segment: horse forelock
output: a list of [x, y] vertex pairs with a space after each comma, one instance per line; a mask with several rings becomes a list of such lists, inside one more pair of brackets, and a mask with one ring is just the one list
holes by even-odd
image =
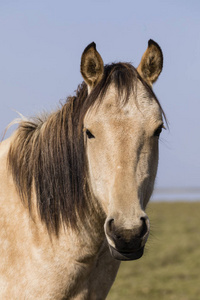
[[90, 189], [89, 187], [87, 169], [87, 160], [84, 147], [83, 128], [83, 120], [86, 113], [91, 106], [101, 103], [110, 85], [114, 83], [119, 95], [119, 100], [123, 105], [128, 101], [130, 94], [136, 90], [136, 83], [138, 79], [145, 85], [148, 92], [152, 94], [160, 106], [158, 101], [150, 87], [145, 83], [132, 65], [125, 63], [118, 63], [116, 64], [106, 65], [104, 69], [104, 75], [101, 81], [92, 91], [88, 97], [87, 87], [84, 82], [79, 86], [74, 97], [68, 97], [66, 103], [57, 111], [51, 114], [41, 118], [36, 118], [29, 121], [21, 121], [16, 132], [15, 138], [11, 145], [8, 156], [8, 164], [13, 176], [18, 191], [24, 203], [28, 204], [30, 214], [32, 211], [32, 204], [33, 188], [36, 196], [36, 203], [41, 219], [45, 224], [49, 232], [55, 232], [58, 236], [59, 230], [61, 225], [71, 226], [73, 228], [77, 228], [77, 219], [87, 219], [87, 214], [92, 208]]
[[[126, 105], [130, 98], [131, 94], [137, 94], [137, 87], [138, 79], [142, 83], [150, 97], [156, 101], [161, 110], [163, 116], [167, 124], [167, 119], [165, 114], [159, 101], [154, 93], [152, 89], [144, 80], [137, 71], [132, 65], [131, 63], [124, 63], [118, 62], [120, 63], [115, 63], [109, 64], [104, 66], [104, 75], [101, 81], [97, 85], [91, 92], [84, 103], [81, 112], [81, 119], [83, 120], [84, 117], [89, 108], [93, 106], [99, 106], [105, 97], [110, 86], [113, 84], [117, 92], [118, 96], [117, 99], [119, 107], [120, 106]], [[136, 103], [137, 105], [137, 99], [135, 96]]]

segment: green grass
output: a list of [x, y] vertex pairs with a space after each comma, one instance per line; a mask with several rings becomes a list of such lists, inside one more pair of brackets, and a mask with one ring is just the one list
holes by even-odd
[[127, 300], [131, 299], [140, 300], [200, 300], [200, 202], [192, 203], [187, 203], [150, 203], [147, 211], [151, 224], [151, 234], [147, 243], [145, 252], [143, 257], [137, 261], [123, 262], [121, 266], [114, 284], [106, 300]]

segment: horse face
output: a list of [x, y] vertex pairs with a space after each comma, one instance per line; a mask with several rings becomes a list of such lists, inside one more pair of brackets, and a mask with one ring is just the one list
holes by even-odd
[[110, 249], [111, 255], [115, 258], [121, 260], [129, 260], [141, 258], [149, 233], [150, 227], [148, 218], [145, 212], [146, 206], [152, 193], [158, 164], [158, 141], [163, 125], [161, 108], [142, 80], [137, 76], [135, 92], [130, 94], [127, 103], [119, 106], [120, 97], [115, 84], [111, 84], [100, 105], [92, 107], [85, 116], [84, 122], [85, 145], [88, 162], [89, 180], [91, 189], [94, 196], [101, 205], [107, 217], [104, 224], [105, 233]]
[[105, 232], [114, 257], [122, 259], [129, 259], [138, 258], [142, 255], [144, 246], [149, 234], [149, 221], [147, 216], [144, 211], [152, 192], [158, 164], [158, 136], [163, 125], [161, 110], [155, 100], [146, 98], [146, 92], [141, 83], [138, 83], [138, 89], [141, 99], [135, 100], [133, 94], [130, 98], [127, 104], [121, 108], [116, 105], [116, 95], [114, 87], [111, 88], [101, 105], [97, 109], [93, 109], [87, 113], [84, 121], [85, 141], [88, 160], [88, 164], [90, 183], [94, 196], [101, 204], [107, 216], [105, 224]]

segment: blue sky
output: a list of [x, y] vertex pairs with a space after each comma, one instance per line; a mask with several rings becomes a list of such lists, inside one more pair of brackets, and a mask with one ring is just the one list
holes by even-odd
[[171, 1], [153, 0], [149, 1], [117, 0], [91, 0], [55, 1], [0, 0], [0, 7], [0, 117], [0, 130], [1, 136], [8, 123], [17, 117], [15, 110], [26, 116], [34, 115], [44, 110], [50, 111], [56, 109], [58, 103], [74, 92], [77, 86], [82, 80], [80, 73], [80, 58], [83, 50], [90, 42], [95, 41], [98, 49], [105, 63], [116, 61], [128, 61], [137, 66], [150, 38], [155, 40], [161, 46], [164, 56], [164, 66], [163, 71], [158, 81], [154, 86], [154, 90], [166, 113], [169, 123], [169, 130], [162, 133], [160, 144], [160, 156], [159, 169], [156, 183], [157, 187], [196, 187], [200, 186], [200, 94], [199, 90], [200, 84], [200, 4], [199, 0], [183, 1], [177, 0]]

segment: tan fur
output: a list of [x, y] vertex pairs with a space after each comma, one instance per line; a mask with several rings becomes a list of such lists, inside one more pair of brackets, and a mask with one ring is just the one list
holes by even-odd
[[[32, 213], [30, 213], [27, 203], [21, 201], [11, 170], [12, 166], [8, 169], [8, 155], [10, 148], [14, 151], [18, 144], [18, 131], [12, 136], [0, 144], [0, 255], [1, 259], [0, 268], [0, 299], [7, 300], [36, 300], [98, 300], [105, 299], [114, 280], [118, 270], [120, 262], [112, 257], [108, 247], [116, 248], [116, 243], [108, 233], [106, 225], [112, 217], [115, 221], [115, 227], [124, 237], [127, 241], [131, 241], [133, 237], [138, 234], [141, 223], [141, 217], [145, 219], [147, 231], [141, 241], [143, 247], [147, 240], [149, 232], [149, 222], [145, 212], [146, 206], [152, 192], [157, 169], [158, 157], [158, 138], [154, 133], [162, 124], [162, 112], [158, 103], [141, 80], [137, 79], [135, 92], [131, 90], [127, 103], [120, 106], [118, 102], [119, 94], [114, 84], [110, 84], [105, 96], [98, 106], [91, 106], [84, 117], [83, 124], [84, 145], [86, 153], [88, 166], [88, 179], [91, 199], [86, 199], [93, 203], [92, 210], [87, 215], [87, 221], [79, 215], [77, 219], [78, 231], [67, 223], [61, 224], [57, 235], [49, 231], [38, 212], [36, 194], [34, 188], [34, 182], [32, 182]], [[90, 79], [85, 78], [90, 93], [100, 81], [96, 79], [91, 86]], [[46, 120], [40, 129], [42, 135], [47, 125]], [[94, 138], [88, 139], [87, 130], [91, 132]], [[102, 70], [97, 77], [103, 78]]]

